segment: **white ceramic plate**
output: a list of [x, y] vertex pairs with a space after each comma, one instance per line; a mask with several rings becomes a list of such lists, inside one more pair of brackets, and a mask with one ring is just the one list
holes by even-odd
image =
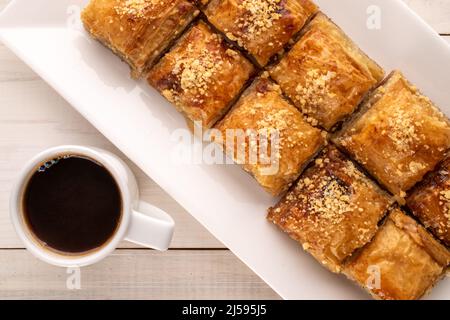
[[[171, 105], [145, 83], [130, 80], [128, 67], [101, 45], [87, 37], [78, 21], [80, 10], [88, 0], [14, 0], [0, 17], [0, 36], [4, 43], [28, 64], [85, 117], [209, 230], [285, 299], [363, 299], [369, 297], [344, 277], [334, 275], [325, 270], [293, 241], [265, 220], [266, 209], [276, 201], [265, 193], [252, 178], [235, 165], [177, 164], [171, 161], [174, 150], [180, 146], [172, 134], [176, 129], [185, 127], [184, 121]], [[388, 70], [399, 68], [446, 112], [450, 115], [450, 47], [399, 0], [317, 0], [323, 11], [330, 16], [372, 57]], [[367, 28], [367, 8], [376, 4], [381, 10], [381, 27], [378, 31]], [[447, 278], [431, 294], [430, 298], [449, 298], [450, 282]]]

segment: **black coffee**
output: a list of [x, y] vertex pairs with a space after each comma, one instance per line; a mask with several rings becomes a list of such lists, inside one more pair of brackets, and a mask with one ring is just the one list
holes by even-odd
[[114, 234], [118, 226], [121, 217], [122, 203], [119, 189], [113, 177], [105, 167], [89, 159], [77, 156], [67, 156], [52, 160], [41, 166], [33, 175], [27, 185], [24, 196], [24, 209], [25, 219], [31, 231], [44, 245], [56, 250], [71, 253], [80, 253], [97, 248], [105, 244]]

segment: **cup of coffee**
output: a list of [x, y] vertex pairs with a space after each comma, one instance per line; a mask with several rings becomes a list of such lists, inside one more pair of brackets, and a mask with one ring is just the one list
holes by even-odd
[[98, 148], [68, 145], [51, 148], [40, 153], [28, 162], [19, 177], [12, 191], [10, 202], [11, 219], [18, 235], [32, 254], [44, 261], [57, 266], [86, 266], [97, 262], [109, 255], [118, 245], [120, 241], [127, 240], [156, 250], [166, 250], [169, 246], [174, 231], [174, 221], [166, 212], [140, 200], [136, 180], [130, 169], [120, 158], [109, 152]]

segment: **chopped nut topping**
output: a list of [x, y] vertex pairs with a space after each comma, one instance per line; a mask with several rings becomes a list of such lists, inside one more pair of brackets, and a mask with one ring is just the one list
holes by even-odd
[[420, 137], [417, 130], [422, 124], [420, 122], [414, 121], [410, 114], [401, 109], [397, 109], [392, 115], [389, 119], [387, 125], [389, 126], [389, 130], [387, 130], [389, 138], [391, 139], [398, 151], [403, 152], [411, 151], [414, 149], [410, 147], [415, 143], [420, 142]]
[[[209, 87], [213, 81], [215, 74], [220, 71], [224, 62], [219, 51], [204, 49], [199, 53], [194, 48], [193, 44], [189, 44], [186, 50], [185, 56], [181, 59], [177, 60], [172, 72], [178, 79], [183, 93], [191, 93], [194, 97], [193, 102], [203, 103], [208, 94]], [[180, 93], [173, 89], [169, 89], [163, 93], [171, 102], [176, 103]], [[211, 43], [215, 41], [214, 46], [220, 46], [221, 39], [216, 35], [212, 35], [209, 40]], [[229, 56], [237, 53], [230, 49], [225, 52]]]
[[420, 172], [419, 171], [424, 169], [426, 166], [422, 163], [416, 161], [412, 161], [409, 165], [409, 170], [414, 173]]
[[305, 76], [305, 81], [303, 84], [299, 84], [296, 88], [297, 95], [295, 99], [300, 105], [303, 112], [307, 114], [313, 114], [317, 111], [317, 107], [323, 103], [325, 98], [329, 97], [333, 97], [334, 94], [330, 92], [330, 81], [336, 77], [336, 73], [329, 71], [325, 72], [318, 69], [312, 69], [307, 72]]
[[354, 209], [352, 204], [350, 202], [350, 198], [347, 193], [347, 190], [336, 181], [328, 178], [327, 177], [326, 181], [321, 182], [321, 187], [323, 187], [323, 197], [315, 198], [310, 204], [310, 205], [314, 212], [320, 214], [322, 218], [324, 218], [332, 221], [333, 224], [337, 224], [341, 222], [344, 218], [344, 214]]
[[227, 32], [227, 36], [233, 41], [237, 41], [240, 46], [245, 47], [245, 42], [253, 40], [257, 38], [272, 27], [275, 21], [281, 19], [281, 14], [277, 12], [281, 9], [281, 0], [244, 0], [238, 6], [240, 10], [245, 10], [245, 14], [238, 18], [234, 23], [242, 30], [233, 35]]
[[[280, 150], [287, 148], [293, 148], [294, 144], [291, 136], [286, 136], [286, 130], [290, 128], [292, 124], [292, 112], [288, 109], [278, 109], [265, 114], [264, 118], [256, 121], [256, 127], [257, 127], [259, 136], [262, 137], [266, 136], [268, 144], [272, 146], [274, 142], [278, 144], [278, 150], [276, 156], [279, 161], [282, 157]], [[254, 109], [257, 113], [259, 109], [264, 109], [265, 106], [257, 103], [254, 105]], [[271, 133], [276, 131], [277, 137], [277, 141], [272, 141]], [[296, 134], [300, 135], [303, 133], [299, 132]], [[271, 155], [271, 150], [269, 150], [269, 155]]]
[[441, 198], [444, 200], [450, 201], [450, 190], [445, 190], [441, 191]]
[[227, 49], [225, 53], [229, 56], [234, 58], [238, 58], [239, 56], [238, 52], [235, 52], [237, 51], [231, 49]]
[[134, 18], [143, 18], [150, 17], [148, 14], [155, 5], [163, 0], [127, 0], [116, 6], [114, 8], [117, 14], [122, 17], [125, 16], [130, 16]]
[[355, 205], [351, 203], [351, 199], [346, 188], [342, 185], [332, 176], [324, 176], [321, 174], [317, 174], [310, 178], [307, 177], [299, 181], [298, 188], [305, 188], [313, 192], [308, 195], [305, 193], [301, 193], [296, 196], [292, 196], [291, 199], [287, 198], [287, 202], [294, 201], [299, 201], [308, 207], [311, 213], [307, 218], [313, 223], [317, 221], [321, 221], [320, 223], [330, 224], [329, 223], [337, 225], [345, 218], [345, 214], [357, 209]]
[[384, 215], [385, 210], [389, 207], [392, 202], [390, 198], [378, 192], [378, 188], [355, 165], [336, 149], [332, 146], [332, 149], [326, 150], [318, 158], [313, 166], [307, 169], [296, 185], [277, 206], [281, 211], [273, 209], [269, 212], [269, 219], [290, 235], [294, 239], [302, 244], [304, 249], [311, 253], [315, 258], [324, 263], [334, 272], [338, 272], [344, 261], [358, 249], [370, 242], [378, 228], [378, 223]]
[[345, 174], [354, 179], [362, 183], [367, 184], [366, 178], [365, 177], [355, 166], [350, 160], [347, 160], [346, 162], [346, 166], [342, 169]]

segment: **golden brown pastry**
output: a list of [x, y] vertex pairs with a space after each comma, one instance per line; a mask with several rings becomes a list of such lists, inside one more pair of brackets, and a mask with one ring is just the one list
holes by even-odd
[[195, 3], [201, 8], [205, 7], [209, 2], [209, 0], [196, 0]]
[[[258, 79], [247, 89], [234, 107], [216, 127], [221, 132], [223, 140], [217, 142], [222, 143], [226, 153], [256, 178], [260, 185], [270, 193], [276, 196], [287, 190], [292, 182], [296, 180], [303, 168], [325, 143], [324, 133], [306, 123], [299, 111], [282, 97], [279, 86], [264, 77]], [[227, 130], [231, 133], [240, 131], [245, 135], [239, 140], [231, 135], [227, 135]], [[260, 138], [267, 138], [267, 144], [263, 142]], [[271, 136], [274, 132], [278, 136]]]
[[414, 215], [428, 228], [433, 232], [435, 236], [448, 246], [450, 246], [450, 156], [448, 156], [434, 173], [429, 175], [426, 180], [419, 184], [408, 197], [406, 202]]
[[82, 13], [82, 20], [87, 31], [95, 38], [108, 47], [130, 65], [134, 78], [140, 77], [150, 67], [154, 64], [157, 58], [199, 13], [195, 6], [189, 0], [91, 0]]
[[342, 146], [376, 178], [392, 192], [402, 202], [408, 190], [418, 182], [443, 159], [446, 151], [450, 146], [450, 122], [433, 104], [430, 99], [420, 94], [417, 89], [408, 82], [400, 72], [396, 71], [389, 76], [385, 83], [373, 92], [363, 105], [361, 114], [348, 123], [343, 129], [341, 134], [334, 141]]
[[440, 244], [422, 227], [411, 218], [407, 216], [399, 209], [395, 208], [370, 244], [363, 248], [359, 254], [347, 264], [344, 271], [349, 278], [354, 280], [369, 291], [375, 298], [387, 300], [409, 300], [418, 299], [428, 292], [444, 273], [446, 268], [450, 263], [450, 253]]
[[212, 0], [208, 6], [205, 12], [208, 19], [214, 26], [225, 34], [229, 39], [237, 42], [240, 46], [248, 51], [257, 61], [262, 66], [266, 65], [272, 56], [280, 52], [296, 33], [298, 33], [307, 21], [318, 9], [310, 0]]
[[199, 121], [206, 128], [210, 128], [228, 110], [230, 105], [236, 98], [247, 81], [255, 71], [253, 65], [237, 51], [227, 46], [223, 38], [214, 32], [205, 23], [200, 22], [189, 30], [149, 73], [148, 82], [179, 109], [187, 119], [193, 122]]
[[270, 70], [271, 77], [280, 85], [282, 89], [302, 112], [323, 127], [328, 130], [354, 111], [366, 93], [384, 77], [384, 71], [358, 48], [340, 29], [323, 14], [319, 13], [305, 28], [300, 39], [282, 60]]
[[377, 231], [379, 222], [383, 217], [392, 203], [392, 199], [356, 168], [354, 164], [334, 147], [328, 147], [316, 161], [314, 165], [305, 172], [295, 187], [274, 207], [269, 209], [268, 219], [289, 235], [295, 240], [301, 243], [306, 251], [310, 253], [322, 264], [333, 272], [340, 272], [344, 261], [358, 249], [367, 244], [373, 237]]

